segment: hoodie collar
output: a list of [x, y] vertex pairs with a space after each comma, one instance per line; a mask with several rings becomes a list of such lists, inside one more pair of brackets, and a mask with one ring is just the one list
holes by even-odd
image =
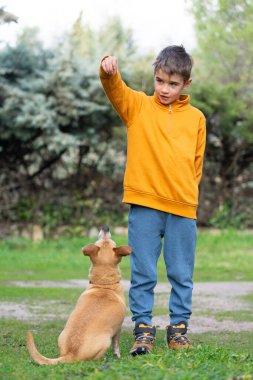
[[185, 94], [180, 95], [180, 98], [170, 105], [165, 105], [161, 103], [156, 93], [154, 93], [153, 98], [154, 101], [156, 105], [165, 110], [172, 109], [172, 111], [181, 111], [185, 110], [185, 107], [189, 105], [190, 100], [190, 96]]

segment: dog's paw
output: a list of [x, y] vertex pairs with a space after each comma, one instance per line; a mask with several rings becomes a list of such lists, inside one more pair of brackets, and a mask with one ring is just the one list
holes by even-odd
[[115, 352], [114, 351], [113, 356], [115, 359], [120, 359], [121, 357], [120, 352]]

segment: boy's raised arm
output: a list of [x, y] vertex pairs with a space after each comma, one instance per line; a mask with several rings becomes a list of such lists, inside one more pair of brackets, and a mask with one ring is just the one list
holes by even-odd
[[144, 94], [140, 92], [135, 91], [126, 85], [122, 79], [119, 71], [118, 66], [117, 58], [113, 56], [106, 56], [101, 60], [100, 71], [100, 78], [104, 89], [109, 100], [116, 111], [126, 125], [130, 126], [139, 112]]

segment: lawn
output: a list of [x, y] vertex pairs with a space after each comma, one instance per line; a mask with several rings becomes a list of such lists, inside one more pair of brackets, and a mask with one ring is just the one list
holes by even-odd
[[[55, 318], [48, 320], [33, 319], [26, 321], [4, 318], [0, 320], [0, 379], [8, 380], [31, 379], [39, 380], [44, 379], [56, 380], [69, 379], [91, 379], [130, 380], [135, 379], [156, 380], [165, 379], [188, 380], [193, 379], [206, 380], [253, 380], [253, 332], [215, 332], [190, 335], [195, 348], [188, 351], [167, 351], [165, 343], [165, 331], [158, 330], [154, 353], [133, 359], [128, 353], [133, 341], [132, 331], [124, 328], [121, 339], [121, 350], [122, 358], [118, 360], [114, 359], [110, 350], [105, 358], [99, 361], [40, 367], [33, 363], [26, 350], [26, 331], [32, 328], [38, 349], [47, 357], [57, 357], [57, 338], [65, 323], [65, 317], [72, 309], [82, 289], [19, 287], [9, 282], [16, 280], [61, 280], [87, 278], [89, 259], [81, 254], [81, 247], [91, 241], [79, 238], [67, 239], [63, 238], [34, 244], [25, 239], [9, 239], [0, 242], [0, 302], [25, 303], [30, 306], [43, 305], [39, 315], [49, 312], [54, 313]], [[213, 235], [206, 232], [199, 233], [195, 274], [195, 281], [238, 281], [253, 281], [252, 259], [253, 249], [253, 234], [236, 231], [225, 231], [218, 235]], [[233, 313], [216, 313], [217, 320], [232, 319], [236, 321], [250, 321], [252, 314], [244, 310], [238, 310]], [[129, 279], [129, 258], [123, 258], [121, 266], [124, 279]], [[163, 259], [159, 259], [159, 281], [166, 281]], [[165, 310], [158, 305], [154, 310], [155, 315], [164, 314]], [[117, 244], [126, 244], [126, 238], [115, 238]], [[253, 293], [243, 297], [253, 305]]]
[[[55, 280], [78, 279], [87, 278], [88, 269], [90, 264], [88, 257], [84, 257], [81, 251], [81, 247], [91, 242], [91, 240], [80, 238], [47, 240], [33, 244], [29, 240], [21, 239], [11, 239], [0, 241], [0, 280]], [[253, 253], [253, 234], [249, 233], [240, 232], [232, 230], [222, 232], [218, 235], [213, 235], [207, 232], [200, 232], [198, 239], [195, 269], [195, 281], [253, 281], [252, 261]], [[125, 257], [121, 263], [121, 269], [123, 278], [129, 279], [130, 274], [129, 257]], [[163, 259], [161, 254], [158, 265], [159, 281], [167, 281]], [[115, 237], [115, 240], [118, 245], [127, 243], [126, 238]]]
[[182, 352], [166, 350], [164, 338], [164, 331], [158, 331], [155, 348], [153, 354], [135, 358], [130, 357], [128, 353], [132, 343], [131, 331], [123, 331], [121, 339], [121, 350], [122, 358], [118, 360], [113, 358], [110, 350], [105, 358], [98, 361], [67, 364], [62, 364], [55, 366], [38, 366], [31, 361], [26, 350], [26, 331], [32, 327], [35, 333], [35, 339], [38, 348], [45, 356], [54, 357], [58, 356], [57, 345], [57, 337], [63, 326], [63, 322], [56, 319], [52, 322], [31, 325], [20, 321], [6, 320], [1, 320], [0, 379], [16, 380], [21, 379], [27, 380], [62, 379], [95, 379], [122, 380], [139, 379], [151, 380], [170, 379], [187, 380], [192, 379], [209, 380], [252, 380], [253, 364], [251, 343], [253, 339], [253, 333], [245, 333], [235, 334], [231, 333], [207, 334], [195, 334], [191, 336], [195, 343], [195, 349]]

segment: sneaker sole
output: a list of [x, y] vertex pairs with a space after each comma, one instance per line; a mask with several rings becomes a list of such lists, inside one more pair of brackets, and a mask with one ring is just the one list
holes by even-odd
[[142, 355], [149, 354], [149, 352], [147, 348], [143, 347], [140, 347], [135, 350], [131, 352], [130, 350], [130, 354], [133, 356]]

